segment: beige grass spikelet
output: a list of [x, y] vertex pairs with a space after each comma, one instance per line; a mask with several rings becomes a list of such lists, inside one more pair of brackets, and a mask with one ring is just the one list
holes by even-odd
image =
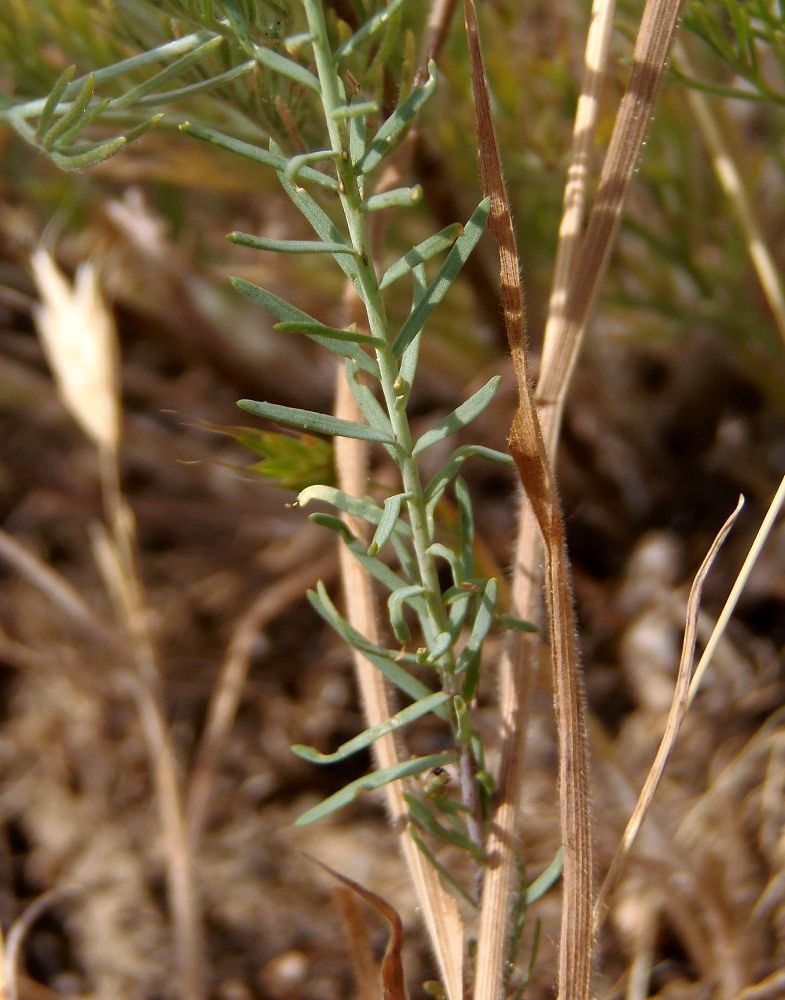
[[32, 269], [42, 304], [35, 309], [35, 322], [62, 401], [77, 423], [99, 448], [115, 454], [119, 444], [120, 420], [118, 389], [116, 333], [112, 316], [102, 297], [95, 268], [89, 263], [81, 264], [77, 270], [73, 287], [69, 284], [49, 253], [41, 248], [32, 255]]

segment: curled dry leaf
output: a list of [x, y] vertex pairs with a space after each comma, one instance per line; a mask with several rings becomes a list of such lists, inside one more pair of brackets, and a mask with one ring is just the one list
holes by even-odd
[[317, 859], [310, 858], [319, 866], [358, 895], [381, 914], [390, 926], [390, 933], [381, 966], [382, 990], [382, 1000], [408, 1000], [405, 982], [402, 957], [403, 943], [403, 926], [397, 911], [384, 899], [358, 883], [341, 874]]

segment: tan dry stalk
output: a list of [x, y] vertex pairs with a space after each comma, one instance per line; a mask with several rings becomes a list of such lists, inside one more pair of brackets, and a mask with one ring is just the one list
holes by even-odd
[[[686, 91], [692, 113], [708, 151], [714, 171], [722, 189], [735, 213], [747, 246], [747, 250], [770, 309], [780, 338], [785, 342], [785, 295], [778, 268], [767, 245], [761, 226], [729, 143], [725, 139], [708, 97], [703, 93], [691, 87]], [[683, 45], [677, 44], [674, 53], [676, 66], [685, 74], [695, 77]]]
[[90, 264], [80, 265], [72, 290], [48, 253], [39, 249], [31, 260], [43, 303], [35, 312], [37, 328], [64, 405], [97, 448], [107, 530], [100, 524], [93, 532], [94, 551], [118, 618], [130, 640], [133, 665], [126, 678], [128, 690], [136, 706], [149, 761], [163, 841], [167, 883], [176, 958], [183, 1000], [200, 1000], [205, 994], [201, 916], [196, 894], [178, 775], [177, 757], [167, 726], [160, 671], [149, 627], [149, 613], [139, 566], [134, 515], [122, 494], [118, 464], [121, 418], [118, 353], [113, 318], [102, 298], [96, 272]]
[[682, 0], [647, 0], [635, 43], [631, 75], [620, 104], [602, 170], [586, 233], [573, 269], [570, 289], [565, 298], [564, 316], [553, 329], [553, 335], [543, 353], [543, 363], [536, 393], [545, 438], [549, 446], [557, 440], [563, 407], [586, 326], [606, 267], [630, 184], [638, 163], [677, 25]]
[[714, 652], [722, 637], [743, 589], [747, 582], [759, 555], [771, 531], [785, 501], [785, 477], [783, 477], [735, 581], [693, 675], [689, 693], [690, 704], [696, 695]]
[[[483, 895], [479, 952], [484, 955], [482, 967], [488, 983], [497, 983], [502, 979], [506, 930], [506, 917], [515, 874], [514, 844], [524, 785], [523, 773], [530, 692], [537, 669], [539, 639], [510, 632], [503, 648], [499, 671], [500, 711], [502, 718], [501, 760], [499, 776], [499, 800], [486, 849], [495, 862], [486, 872]], [[595, 0], [586, 47], [584, 77], [574, 126], [573, 163], [568, 173], [568, 189], [565, 194], [557, 263], [550, 303], [555, 319], [549, 321], [548, 331], [552, 338], [557, 325], [554, 321], [562, 316], [583, 222], [588, 165], [598, 113], [599, 91], [606, 61], [614, 8], [614, 0]], [[541, 537], [537, 523], [524, 497], [516, 549], [517, 554], [512, 585], [512, 606], [516, 614], [528, 620], [539, 620], [541, 612]], [[556, 446], [546, 438], [546, 447], [552, 455]]]
[[[405, 784], [398, 781], [385, 785], [387, 809], [414, 886], [417, 903], [422, 915], [449, 1000], [463, 1000], [463, 925], [456, 903], [442, 886], [438, 875], [421, 853], [408, 831], [408, 813], [403, 795]], [[368, 576], [346, 547], [341, 544], [339, 553], [347, 616], [351, 624], [374, 644], [378, 643], [379, 636], [372, 589]], [[367, 726], [377, 725], [393, 714], [384, 681], [379, 672], [356, 649], [353, 653], [356, 676]], [[367, 448], [362, 442], [346, 438], [335, 438], [335, 453], [339, 487], [349, 494], [362, 496], [367, 490]], [[335, 415], [356, 422], [360, 416], [345, 380], [344, 367], [340, 363], [337, 367]], [[388, 733], [373, 744], [374, 761], [378, 768], [390, 767], [401, 759], [393, 735]], [[353, 533], [363, 538], [364, 525], [347, 516], [346, 520]]]
[[161, 686], [161, 676], [148, 626], [148, 616], [141, 579], [136, 568], [134, 517], [109, 474], [104, 479], [108, 519], [113, 528], [111, 534], [98, 525], [92, 534], [96, 560], [114, 604], [119, 621], [128, 633], [133, 667], [125, 678], [126, 686], [137, 710], [150, 768], [163, 844], [168, 900], [171, 917], [177, 970], [183, 1000], [200, 1000], [205, 994], [203, 959], [204, 952], [201, 914], [195, 886], [192, 856], [188, 842], [176, 751], [169, 731]]
[[722, 526], [697, 572], [690, 590], [682, 648], [674, 693], [660, 744], [637, 801], [615, 853], [595, 903], [594, 912], [595, 933], [599, 930], [607, 911], [608, 902], [626, 863], [660, 782], [689, 704], [689, 694], [697, 633], [697, 622], [703, 585], [710, 569], [721, 547], [743, 506], [743, 498], [739, 498], [737, 506]]
[[550, 299], [544, 338], [542, 368], [550, 368], [552, 362], [550, 356], [554, 348], [558, 326], [564, 318], [567, 298], [581, 241], [585, 216], [590, 165], [592, 160], [601, 93], [607, 60], [615, 10], [615, 0], [594, 0], [585, 48], [583, 78], [574, 121], [571, 157], [566, 179]]
[[[483, 192], [491, 197], [489, 227], [498, 243], [504, 318], [518, 387], [518, 408], [513, 419], [509, 442], [524, 490], [543, 537], [546, 556], [545, 574], [559, 750], [560, 823], [564, 858], [562, 930], [559, 963], [559, 995], [562, 1000], [588, 1000], [592, 949], [591, 922], [592, 874], [588, 771], [589, 767], [583, 686], [575, 641], [575, 629], [564, 530], [554, 478], [548, 461], [530, 386], [526, 354], [524, 301], [514, 230], [493, 123], [473, 0], [464, 0], [477, 122], [480, 168]], [[499, 928], [488, 927], [489, 916], [504, 927], [506, 912], [491, 914], [482, 908], [477, 960], [474, 1000], [495, 1000], [503, 990], [503, 972], [497, 959], [486, 968], [487, 957], [479, 948], [488, 941], [498, 945]], [[491, 857], [490, 865], [498, 864], [498, 858]]]
[[[678, 18], [681, 0], [647, 0], [635, 47], [632, 73], [618, 112], [586, 235], [578, 251], [571, 224], [563, 222], [559, 232], [569, 240], [551, 299], [552, 306], [564, 313], [549, 322], [536, 398], [543, 436], [549, 458], [555, 460], [564, 402], [588, 318], [608, 258], [629, 184], [635, 169]], [[500, 666], [500, 686], [503, 726], [500, 772], [500, 801], [490, 839], [490, 850], [500, 861], [486, 873], [480, 940], [488, 982], [498, 982], [502, 972], [503, 920], [512, 886], [513, 867], [512, 846], [521, 798], [529, 694], [535, 669], [537, 644], [534, 640], [515, 636], [506, 645]], [[523, 503], [516, 546], [513, 598], [515, 613], [530, 620], [539, 618], [540, 542], [537, 520], [527, 502]], [[597, 105], [592, 95], [598, 85], [607, 51], [608, 29], [612, 11], [609, 4], [596, 15], [594, 39], [589, 38], [583, 92], [587, 94], [585, 128], [579, 125], [575, 143], [579, 157], [590, 145]], [[571, 209], [575, 228], [580, 228], [581, 193], [577, 190]], [[569, 288], [561, 289], [559, 283], [569, 279]], [[484, 948], [485, 934], [490, 942]]]
[[244, 690], [254, 643], [261, 632], [286, 609], [302, 598], [303, 593], [320, 579], [330, 579], [335, 562], [332, 552], [309, 563], [299, 571], [290, 573], [274, 585], [268, 586], [240, 618], [233, 632], [210, 699], [205, 726], [199, 742], [189, 783], [186, 805], [186, 823], [189, 846], [192, 856], [196, 854], [207, 817], [212, 792], [223, 746], [230, 731]]

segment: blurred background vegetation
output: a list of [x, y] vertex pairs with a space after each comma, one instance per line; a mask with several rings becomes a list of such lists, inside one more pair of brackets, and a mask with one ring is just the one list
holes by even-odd
[[[119, 110], [92, 128], [95, 142], [127, 131], [160, 109], [166, 117], [136, 142], [86, 173], [64, 172], [7, 125], [0, 128], [0, 521], [3, 529], [76, 586], [98, 615], [112, 618], [87, 540], [102, 503], [94, 452], [59, 404], [33, 326], [30, 254], [43, 243], [68, 273], [91, 259], [114, 306], [121, 344], [124, 414], [123, 483], [138, 522], [141, 563], [165, 676], [165, 703], [183, 773], [193, 757], [228, 644], [254, 611], [258, 616], [239, 715], [223, 749], [196, 872], [206, 920], [210, 997], [337, 1000], [353, 995], [352, 966], [326, 877], [302, 861], [302, 847], [391, 900], [411, 930], [407, 959], [414, 995], [431, 974], [393, 842], [377, 804], [364, 800], [326, 826], [292, 834], [291, 821], [327, 789], [344, 784], [364, 762], [322, 773], [290, 754], [291, 742], [335, 745], [359, 728], [348, 655], [299, 596], [320, 576], [336, 585], [331, 541], [288, 505], [296, 476], [330, 476], [329, 448], [255, 434], [253, 455], [245, 438], [213, 430], [240, 424], [233, 401], [244, 396], [321, 409], [330, 407], [335, 373], [318, 348], [286, 339], [227, 283], [231, 272], [278, 290], [329, 324], [341, 310], [341, 276], [304, 258], [261, 257], [225, 242], [232, 229], [290, 238], [305, 234], [270, 170], [177, 132], [188, 119], [253, 143], [274, 135], [290, 149], [311, 124], [299, 88], [273, 73], [242, 68], [244, 55], [225, 45], [188, 69], [179, 85], [229, 77], [165, 105]], [[598, 866], [606, 865], [658, 739], [676, 666], [685, 584], [741, 491], [749, 499], [742, 520], [707, 586], [706, 621], [716, 614], [785, 466], [785, 353], [735, 214], [717, 180], [686, 95], [705, 90], [780, 275], [785, 268], [785, 11], [778, 0], [687, 0], [681, 35], [691, 71], [676, 61], [661, 99], [569, 405], [559, 464], [593, 720]], [[137, 719], [110, 663], [17, 573], [0, 567], [1, 924], [7, 929], [28, 903], [55, 885], [78, 885], [77, 894], [56, 901], [28, 935], [23, 997], [150, 998], [169, 995], [170, 950], [159, 839]], [[785, 967], [782, 647], [785, 642], [785, 534], [777, 531], [757, 568], [707, 685], [690, 716], [651, 820], [653, 830], [598, 946], [596, 993], [599, 997], [730, 998]], [[535, 365], [547, 303], [589, 9], [579, 0], [484, 0], [480, 8], [501, 146], [518, 225]], [[45, 97], [68, 65], [80, 76], [202, 27], [221, 29], [212, 5], [195, 0], [6, 0], [0, 24], [0, 113]], [[496, 293], [493, 247], [485, 245], [431, 324], [413, 410], [424, 427], [498, 370], [508, 377], [477, 431], [485, 445], [502, 449], [515, 398]], [[425, 112], [412, 170], [426, 197], [389, 235], [389, 259], [426, 234], [469, 215], [478, 198], [474, 128], [465, 46], [458, 18], [442, 61], [440, 86]], [[556, 845], [553, 744], [547, 690], [536, 701], [523, 843], [533, 872], [548, 862]], [[508, 565], [517, 504], [510, 478], [483, 467], [470, 470], [485, 557], [503, 572]], [[641, 4], [620, 3], [599, 134], [606, 141], [626, 75]], [[544, 930], [528, 998], [552, 995], [558, 899], [537, 904]], [[276, 44], [298, 25], [285, 0], [242, 3], [257, 36]], [[426, 11], [409, 3], [389, 67], [390, 87], [410, 60]], [[147, 75], [139, 71], [98, 85], [99, 95], [118, 98]], [[332, 0], [336, 14], [350, 19], [384, 4]], [[650, 958], [644, 992], [628, 992], [641, 956]], [[368, 919], [375, 945], [383, 947], [384, 929]]]

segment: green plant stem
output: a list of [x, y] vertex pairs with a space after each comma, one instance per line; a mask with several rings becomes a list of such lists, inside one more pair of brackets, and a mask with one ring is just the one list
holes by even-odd
[[[382, 392], [396, 442], [396, 449], [403, 489], [409, 496], [407, 503], [414, 549], [428, 613], [420, 618], [426, 642], [430, 645], [437, 635], [449, 629], [449, 617], [443, 602], [435, 561], [427, 551], [433, 540], [430, 535], [420, 474], [413, 452], [414, 446], [405, 407], [400, 405], [400, 392], [397, 388], [398, 366], [389, 338], [386, 312], [373, 262], [371, 243], [362, 206], [363, 198], [349, 153], [347, 127], [344, 119], [334, 117], [334, 111], [345, 104], [328, 38], [321, 0], [303, 0], [321, 89], [321, 99], [332, 150], [335, 154], [339, 181], [339, 196], [352, 244], [357, 253], [359, 281], [371, 335], [384, 343], [376, 349]], [[475, 767], [469, 740], [461, 737], [456, 724], [454, 730], [458, 747], [462, 795], [468, 810], [468, 825], [471, 839], [482, 848], [479, 799], [474, 778]], [[439, 659], [437, 664], [445, 690], [452, 695], [459, 694], [454, 651], [451, 646]]]

